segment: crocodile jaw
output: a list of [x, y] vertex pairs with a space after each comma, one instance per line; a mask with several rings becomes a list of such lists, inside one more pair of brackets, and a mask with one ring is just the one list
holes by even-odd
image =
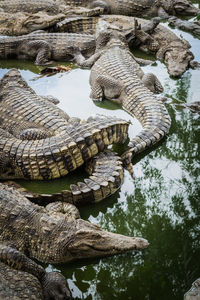
[[99, 226], [80, 219], [77, 222], [77, 229], [74, 240], [70, 244], [68, 247], [68, 250], [73, 258], [74, 259], [90, 258], [108, 256], [117, 254], [132, 250], [141, 250], [145, 248], [149, 245], [148, 241], [142, 238], [136, 237], [128, 237], [123, 235], [105, 231], [100, 228]]

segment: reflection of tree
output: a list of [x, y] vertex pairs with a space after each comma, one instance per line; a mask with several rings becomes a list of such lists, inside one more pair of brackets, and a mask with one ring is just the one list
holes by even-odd
[[163, 143], [162, 147], [157, 148], [156, 151], [160, 157], [163, 157], [175, 161], [180, 164], [183, 169], [187, 169], [190, 172], [196, 172], [198, 164], [199, 143], [198, 124], [198, 116], [192, 113], [188, 110], [182, 110], [184, 109], [179, 110], [169, 107], [168, 109], [170, 113], [171, 121], [171, 126], [169, 134], [166, 141]]
[[[145, 237], [149, 240], [150, 244], [149, 248], [135, 256], [131, 253], [105, 259], [102, 259], [99, 264], [89, 265], [81, 271], [79, 266], [74, 273], [74, 265], [66, 272], [66, 276], [71, 279], [74, 275], [74, 282], [83, 293], [83, 298], [92, 299], [150, 299], [154, 300], [161, 299], [182, 299], [182, 295], [190, 286], [192, 281], [199, 276], [198, 263], [200, 252], [198, 203], [197, 191], [198, 187], [194, 180], [193, 182], [194, 186], [192, 192], [190, 182], [183, 178], [183, 182], [189, 195], [182, 195], [181, 191], [171, 196], [170, 203], [170, 211], [173, 213], [169, 216], [165, 208], [161, 208], [165, 203], [169, 194], [168, 188], [162, 189], [162, 185], [166, 184], [161, 172], [151, 166], [151, 159], [147, 159], [146, 167], [141, 183], [141, 177], [135, 180], [135, 190], [133, 195], [127, 196], [127, 207], [118, 203], [117, 207], [109, 208], [106, 214], [100, 215], [99, 222], [102, 227], [116, 231], [131, 235], [134, 234]], [[154, 180], [149, 190], [149, 171]]]
[[[184, 292], [189, 288], [192, 281], [199, 276], [198, 271], [198, 261], [200, 253], [199, 244], [199, 227], [198, 229], [199, 219], [197, 216], [190, 218], [188, 213], [183, 204], [183, 199], [174, 197], [172, 200], [174, 207], [174, 213], [184, 216], [184, 221], [179, 223], [175, 223], [165, 214], [160, 215], [156, 214], [149, 215], [148, 208], [145, 202], [145, 189], [138, 201], [136, 196], [141, 195], [141, 185], [136, 190], [135, 195], [127, 197], [128, 205], [128, 212], [121, 211], [118, 216], [128, 231], [131, 218], [131, 223], [136, 232], [147, 238], [151, 243], [148, 249], [134, 257], [132, 253], [101, 260], [99, 264], [86, 266], [88, 268], [81, 270], [73, 271], [74, 265], [65, 275], [69, 278], [73, 278], [75, 283], [83, 293], [83, 298], [92, 299], [150, 299], [154, 300], [159, 299], [181, 299]], [[127, 213], [129, 218], [125, 219]], [[195, 204], [197, 206], [197, 200]]]
[[[76, 299], [126, 299], [141, 300], [145, 299], [156, 300], [176, 300], [183, 299], [183, 295], [190, 287], [192, 282], [199, 277], [200, 237], [199, 230], [200, 218], [198, 201], [199, 197], [198, 178], [199, 174], [197, 123], [197, 117], [189, 111], [183, 110], [176, 111], [171, 106], [169, 110], [172, 121], [172, 125], [169, 136], [164, 142], [135, 164], [134, 169], [135, 174], [133, 190], [128, 196], [123, 195], [117, 200], [106, 200], [96, 208], [85, 208], [90, 220], [98, 222], [102, 228], [127, 235], [138, 235], [148, 239], [150, 243], [149, 247], [144, 251], [135, 255], [130, 253], [103, 259], [98, 263], [92, 262], [85, 266], [74, 264], [66, 268], [62, 266], [62, 271], [82, 293], [74, 292], [74, 296], [79, 295]], [[97, 208], [103, 211], [97, 215]]]
[[187, 99], [189, 88], [190, 90], [191, 82], [191, 78], [192, 76], [190, 72], [186, 72], [180, 79], [176, 80], [176, 85], [173, 95], [174, 98], [180, 101], [186, 102], [184, 101]]

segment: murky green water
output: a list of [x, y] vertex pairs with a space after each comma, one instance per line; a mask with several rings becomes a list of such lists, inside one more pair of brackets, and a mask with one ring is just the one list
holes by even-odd
[[[164, 94], [173, 101], [167, 107], [172, 121], [172, 125], [168, 137], [150, 151], [142, 154], [134, 160], [134, 181], [125, 170], [124, 182], [119, 192], [97, 205], [80, 208], [82, 218], [99, 224], [103, 229], [127, 235], [135, 235], [144, 237], [150, 242], [150, 246], [145, 251], [137, 253], [128, 253], [112, 257], [89, 261], [83, 261], [69, 265], [47, 266], [48, 270], [60, 270], [67, 280], [74, 299], [92, 299], [105, 300], [109, 299], [160, 300], [175, 300], [182, 299], [185, 292], [190, 288], [191, 284], [200, 274], [200, 252], [199, 173], [199, 116], [182, 107], [178, 104], [200, 100], [200, 71], [188, 70], [180, 79], [176, 80], [169, 78], [165, 65], [158, 61], [156, 66], [143, 68], [145, 72], [150, 70], [158, 75], [164, 87]], [[15, 61], [0, 61], [0, 77], [12, 67], [20, 69], [21, 73], [37, 93], [44, 95], [52, 94], [60, 99], [59, 107], [65, 110], [69, 115], [84, 118], [96, 113], [119, 116], [132, 121], [129, 132], [130, 137], [135, 136], [141, 129], [140, 123], [116, 106], [107, 101], [97, 107], [89, 97], [90, 89], [88, 81], [89, 77], [89, 70], [74, 69], [68, 73], [47, 77], [39, 78], [38, 72], [42, 69], [30, 63]], [[52, 192], [65, 188], [76, 178], [83, 175], [81, 170], [69, 177], [49, 182], [28, 182], [22, 183], [33, 191]], [[175, 30], [177, 34], [181, 34], [190, 41], [196, 60], [200, 61], [200, 41], [189, 34]]]

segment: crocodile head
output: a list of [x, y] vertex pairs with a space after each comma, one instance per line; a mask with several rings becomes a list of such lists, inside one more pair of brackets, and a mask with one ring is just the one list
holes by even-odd
[[167, 65], [168, 70], [169, 74], [173, 77], [180, 77], [187, 69], [190, 65], [190, 63], [194, 57], [191, 51], [189, 50], [190, 46], [186, 41], [172, 41], [171, 43], [165, 46], [160, 48], [156, 55], [158, 59], [163, 60], [164, 60]]
[[181, 51], [175, 48], [175, 49], [170, 50], [165, 52], [165, 61], [168, 67], [168, 71], [171, 76], [174, 77], [179, 77], [186, 71], [189, 66], [190, 61], [194, 58], [192, 52], [187, 49], [181, 49]]
[[[80, 259], [93, 258], [113, 255], [121, 253], [132, 250], [140, 250], [146, 248], [148, 244], [147, 240], [137, 237], [130, 237], [102, 230], [98, 225], [90, 223], [81, 219], [76, 220], [72, 219], [67, 222], [62, 222], [63, 224], [62, 229], [58, 228], [56, 235], [56, 237], [51, 240], [48, 236], [50, 233], [50, 226], [43, 227], [47, 235], [47, 237], [41, 237], [45, 244], [48, 239], [48, 243], [52, 242], [52, 245], [49, 244], [41, 245], [42, 249], [46, 249], [46, 253], [44, 253], [43, 257], [37, 257], [38, 259], [50, 262], [55, 263], [67, 262]], [[55, 229], [52, 230], [55, 232]]]
[[65, 14], [49, 15], [45, 12], [41, 11], [40, 12], [33, 14], [29, 14], [23, 23], [23, 27], [27, 29], [28, 31], [29, 32], [41, 29], [44, 29], [54, 25], [55, 24], [65, 18]]
[[196, 8], [190, 1], [186, 0], [173, 0], [173, 7], [175, 11], [176, 15], [198, 15], [196, 14], [200, 13], [200, 9]]

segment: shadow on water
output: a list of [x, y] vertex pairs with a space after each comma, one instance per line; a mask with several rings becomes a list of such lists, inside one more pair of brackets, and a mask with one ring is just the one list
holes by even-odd
[[[60, 270], [67, 280], [74, 299], [117, 300], [125, 299], [134, 300], [182, 300], [184, 294], [190, 287], [192, 283], [200, 274], [199, 258], [200, 254], [200, 242], [199, 177], [200, 172], [199, 149], [199, 137], [198, 133], [199, 117], [188, 110], [178, 106], [179, 103], [187, 103], [199, 100], [199, 77], [200, 71], [188, 70], [181, 78], [176, 80], [169, 78], [166, 68], [163, 64], [157, 61], [155, 66], [142, 68], [145, 72], [150, 71], [156, 73], [164, 86], [165, 95], [171, 99], [171, 103], [167, 105], [172, 123], [168, 137], [152, 149], [133, 159], [134, 180], [126, 171], [123, 185], [117, 193], [97, 205], [82, 207], [80, 211], [82, 218], [99, 224], [103, 229], [131, 236], [135, 235], [144, 237], [149, 240], [150, 246], [142, 252], [134, 253], [133, 252], [98, 260], [84, 261], [56, 266], [48, 265], [46, 270]], [[89, 71], [76, 69], [68, 74], [60, 75], [39, 79], [34, 82], [33, 78], [40, 72], [40, 67], [35, 66], [31, 63], [0, 61], [0, 73], [1, 77], [10, 67], [17, 67], [31, 86], [40, 94], [53, 94], [59, 98], [60, 102], [59, 107], [66, 110], [70, 115], [86, 118], [93, 113], [112, 114], [131, 120], [133, 124], [130, 132], [136, 134], [138, 129], [132, 118], [118, 107], [107, 101], [96, 106], [89, 98], [90, 89], [88, 83]], [[83, 177], [83, 169], [69, 177], [49, 182], [22, 183], [28, 185], [32, 190], [44, 192], [47, 188], [53, 192], [67, 187], [75, 177]], [[180, 33], [192, 43], [192, 51], [197, 52], [196, 59], [200, 59], [196, 40], [188, 34], [175, 31]], [[115, 145], [115, 150], [119, 149]]]

